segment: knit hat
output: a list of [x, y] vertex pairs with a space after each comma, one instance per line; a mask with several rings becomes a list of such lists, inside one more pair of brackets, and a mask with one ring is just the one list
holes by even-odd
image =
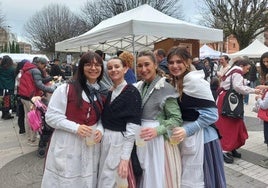
[[42, 63], [43, 64], [47, 64], [48, 63], [47, 59], [43, 58], [44, 57], [39, 57], [37, 61], [38, 62]]

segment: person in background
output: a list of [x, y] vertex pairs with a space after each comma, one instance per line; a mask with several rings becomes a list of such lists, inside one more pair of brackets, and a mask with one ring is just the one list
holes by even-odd
[[2, 113], [2, 119], [6, 120], [14, 118], [15, 117], [11, 115], [10, 111], [12, 108], [14, 104], [14, 99], [15, 79], [15, 69], [13, 65], [13, 61], [8, 55], [4, 55], [1, 61], [0, 68], [0, 96], [3, 96]]
[[59, 59], [54, 59], [52, 65], [51, 63], [51, 68], [49, 74], [51, 77], [56, 77], [54, 76], [61, 77], [65, 80], [65, 76], [63, 72], [62, 72], [60, 67], [60, 63]]
[[[260, 74], [261, 82], [260, 80], [261, 85], [260, 85], [255, 88], [261, 89], [263, 94], [261, 95], [258, 95], [255, 98], [257, 102], [257, 105], [261, 107], [259, 108], [266, 109], [268, 108], [268, 91], [267, 93], [268, 87], [268, 52], [264, 52], [266, 53], [263, 53], [260, 59]], [[264, 129], [264, 143], [267, 144], [267, 148], [268, 146], [268, 122], [263, 121]], [[265, 94], [264, 97], [262, 95], [264, 94]], [[268, 163], [267, 161], [267, 165], [268, 167]]]
[[18, 121], [19, 130], [19, 134], [24, 134], [25, 132], [25, 124], [24, 120], [25, 118], [25, 114], [22, 102], [20, 96], [18, 94], [18, 89], [19, 83], [22, 73], [22, 69], [24, 65], [28, 60], [22, 60], [22, 61], [18, 63], [16, 68], [15, 71], [16, 80], [15, 81], [15, 93], [17, 96], [17, 111]]
[[[267, 89], [264, 89], [262, 94], [258, 95], [255, 96], [256, 104], [255, 104], [257, 107], [262, 109], [266, 111], [268, 110], [268, 94]], [[263, 125], [264, 141], [264, 145], [265, 143], [268, 149], [268, 121], [264, 121], [263, 119]], [[265, 159], [261, 161], [259, 165], [265, 168], [268, 168], [268, 159]], [[267, 86], [268, 89], [268, 73], [266, 76], [266, 81], [265, 85]], [[268, 64], [267, 65], [268, 67]]]
[[204, 70], [204, 66], [203, 61], [202, 63], [198, 57], [194, 57], [196, 58], [193, 58], [192, 63], [196, 69], [197, 70]]
[[222, 137], [221, 140], [221, 144], [223, 151], [224, 161], [227, 163], [233, 163], [234, 159], [232, 157], [241, 158], [241, 154], [236, 150], [245, 144], [246, 139], [248, 139], [248, 135], [246, 127], [243, 119], [236, 119], [221, 115], [222, 109], [225, 94], [230, 88], [231, 80], [232, 84], [234, 90], [239, 93], [243, 95], [253, 93], [258, 94], [261, 90], [252, 88], [246, 85], [243, 75], [249, 71], [250, 67], [250, 63], [247, 59], [240, 58], [235, 61], [231, 68], [223, 75], [222, 75], [220, 84], [219, 93], [217, 100], [217, 103], [219, 118], [216, 123], [216, 126], [219, 130]]
[[167, 56], [168, 66], [170, 73], [173, 77], [173, 84], [179, 94], [178, 102], [182, 113], [183, 125], [182, 127], [175, 128], [174, 137], [181, 141], [180, 148], [182, 160], [182, 168], [181, 187], [197, 187], [226, 188], [226, 181], [224, 171], [223, 158], [218, 134], [214, 124], [217, 120], [218, 116], [217, 112], [218, 112], [214, 99], [210, 89], [210, 85], [204, 78], [204, 73], [202, 70], [196, 71], [192, 64], [191, 56], [186, 48], [173, 47], [169, 51]]
[[[268, 110], [268, 94], [267, 90], [268, 89], [264, 90], [263, 94], [256, 95], [255, 98], [256, 102], [256, 106], [257, 106], [262, 109], [264, 110]], [[263, 126], [264, 138], [264, 142], [267, 146], [268, 149], [268, 123], [267, 121], [263, 121]], [[268, 74], [267, 73], [267, 78], [268, 78]], [[267, 80], [267, 85], [268, 83], [268, 79]]]
[[268, 87], [268, 86], [265, 86], [266, 78], [267, 73], [268, 75], [268, 52], [264, 52], [266, 53], [263, 53], [260, 59], [260, 70], [259, 72], [260, 76], [259, 74], [260, 80], [260, 84], [259, 88], [260, 87], [264, 86], [265, 87], [260, 89], [267, 89]]
[[257, 75], [256, 86], [260, 85], [260, 68], [261, 70], [260, 66], [260, 62], [256, 62], [255, 67], [256, 65], [257, 74], [256, 72]]
[[214, 64], [209, 57], [206, 57], [203, 61], [205, 69], [205, 81], [206, 79], [209, 83], [211, 80], [213, 72], [213, 68]]
[[120, 58], [124, 61], [127, 66], [127, 71], [125, 75], [125, 78], [124, 78], [128, 84], [132, 84], [137, 82], [135, 74], [133, 68], [134, 57], [132, 53], [125, 51], [123, 52], [119, 55], [119, 59]]
[[98, 188], [109, 188], [116, 187], [116, 174], [122, 178], [127, 178], [129, 174], [129, 162], [135, 138], [135, 130], [140, 126], [141, 116], [141, 97], [139, 92], [132, 84], [128, 84], [124, 78], [124, 76], [128, 69], [127, 64], [118, 57], [114, 57], [107, 62], [107, 67], [108, 73], [113, 83], [113, 89], [109, 93], [106, 100], [101, 118], [104, 129], [104, 133], [101, 145], [101, 151], [99, 172], [98, 181]]
[[[247, 81], [247, 85], [251, 87], [251, 88], [255, 88], [256, 87], [257, 79], [257, 69], [254, 62], [252, 61], [249, 60], [249, 58], [248, 56], [243, 56], [243, 58], [248, 60], [249, 61], [250, 61], [250, 65], [251, 65], [250, 68], [249, 72], [244, 75], [244, 77]], [[249, 99], [249, 94], [245, 95], [244, 96], [244, 104], [248, 105]]]
[[[45, 69], [48, 62], [45, 58], [34, 58], [33, 63], [27, 62], [26, 61], [22, 69], [22, 73], [23, 72], [21, 76], [20, 81], [18, 88], [18, 95], [20, 96], [22, 104], [23, 104], [25, 114], [27, 114], [31, 109], [31, 98], [35, 96], [42, 96], [46, 94], [47, 91], [47, 93], [51, 93], [55, 90], [56, 86], [47, 86], [44, 84], [52, 79], [50, 77], [44, 78], [45, 73]], [[28, 139], [28, 144], [32, 146], [36, 146], [38, 144], [36, 132], [32, 131], [28, 123], [26, 115], [24, 119], [26, 128], [26, 132]]]
[[167, 65], [167, 61], [166, 54], [165, 50], [160, 48], [161, 49], [158, 49], [154, 50], [154, 53], [156, 57], [159, 69], [163, 70], [165, 73], [166, 74], [167, 74], [168, 76], [169, 72]]
[[257, 85], [257, 78], [258, 80], [257, 73], [257, 69], [255, 64], [254, 61], [250, 61], [251, 65], [250, 71], [249, 72], [249, 76], [250, 86], [251, 88], [255, 88]]
[[123, 51], [122, 50], [118, 50], [116, 53], [117, 57], [119, 57], [122, 52], [123, 54]]
[[72, 75], [75, 75], [78, 68], [81, 57], [83, 54], [82, 52], [79, 56], [79, 59], [77, 61], [72, 63], [72, 72], [73, 70]]
[[72, 75], [72, 69], [70, 65], [66, 63], [68, 62], [66, 60], [62, 62], [60, 66], [60, 68], [62, 72], [64, 75], [65, 79], [70, 78]]
[[[45, 117], [46, 122], [55, 129], [52, 135], [47, 155], [41, 187], [44, 188], [59, 187], [82, 188], [97, 188], [97, 177], [100, 152], [100, 145], [99, 143], [103, 134], [103, 129], [99, 119], [102, 112], [104, 102], [106, 97], [107, 91], [100, 83], [103, 73], [103, 63], [101, 57], [92, 51], [86, 53], [81, 57], [77, 72], [72, 82], [60, 85], [55, 91], [51, 97]], [[86, 145], [86, 137], [91, 136], [89, 135], [94, 134], [94, 145]], [[96, 130], [93, 134], [92, 126], [96, 126]]]
[[221, 77], [230, 69], [231, 65], [229, 64], [230, 58], [226, 55], [221, 55], [219, 61], [220, 65], [219, 72], [218, 70], [216, 74], [217, 76], [221, 81]]
[[105, 53], [102, 53], [104, 52], [100, 50], [96, 50], [95, 53], [97, 53], [103, 60], [104, 67], [104, 71], [103, 76], [101, 82], [107, 89], [110, 89], [113, 85], [113, 83], [108, 74], [107, 67], [107, 61], [105, 61]]
[[166, 82], [166, 78], [158, 75], [158, 64], [155, 55], [150, 51], [143, 51], [138, 54], [137, 61], [137, 71], [142, 80], [135, 84], [142, 96], [142, 128], [140, 136], [147, 141], [145, 146], [141, 147], [137, 147], [137, 153], [143, 173], [138, 187], [143, 188], [162, 188], [166, 187], [179, 188], [181, 181], [181, 170], [180, 153], [178, 147], [171, 145], [168, 139], [167, 132], [167, 128], [171, 126], [174, 127], [182, 126], [182, 121], [180, 109], [177, 102], [178, 94], [172, 85]]
[[210, 58], [208, 57], [206, 58], [202, 61], [200, 61], [198, 57], [194, 57], [196, 58], [193, 58], [192, 63], [196, 69], [197, 70], [203, 70], [205, 75], [205, 78], [204, 79], [208, 81], [210, 81], [210, 70], [211, 70], [209, 66], [211, 65], [209, 65], [210, 63]]

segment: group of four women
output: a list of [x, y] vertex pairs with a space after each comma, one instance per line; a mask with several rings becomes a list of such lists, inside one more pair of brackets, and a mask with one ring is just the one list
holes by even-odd
[[[100, 84], [104, 69], [102, 60], [98, 55], [92, 52], [88, 52], [81, 57], [76, 77], [73, 82], [59, 86], [51, 98], [46, 115], [46, 120], [55, 130], [52, 136], [46, 159], [46, 163], [41, 187], [86, 187], [111, 188], [116, 187], [116, 174], [125, 179], [130, 176], [130, 160], [135, 138], [136, 128], [143, 127], [140, 136], [146, 141], [146, 145], [142, 147], [137, 147], [136, 152], [143, 173], [134, 186], [142, 188], [213, 187], [226, 187], [223, 163], [223, 158], [218, 135], [213, 125], [218, 117], [218, 112], [211, 92], [209, 83], [203, 79], [204, 75], [202, 71], [195, 71], [191, 63], [191, 56], [185, 48], [174, 47], [169, 52], [167, 57], [169, 70], [172, 77], [172, 84], [168, 83], [164, 77], [160, 77], [157, 73], [158, 66], [153, 52], [147, 51], [140, 52], [137, 57], [137, 73], [142, 80], [132, 85], [127, 83], [124, 79], [124, 75], [127, 71], [126, 63], [119, 58], [111, 58], [107, 64], [107, 70], [114, 86], [108, 90]], [[180, 142], [179, 147], [170, 144], [167, 135], [168, 126], [173, 126], [173, 138]], [[91, 146], [86, 145], [85, 138], [91, 134], [95, 135], [95, 144]], [[93, 132], [93, 127], [97, 130]]]

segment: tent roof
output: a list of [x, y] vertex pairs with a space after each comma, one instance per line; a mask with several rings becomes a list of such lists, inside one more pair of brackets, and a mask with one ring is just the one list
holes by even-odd
[[209, 45], [204, 44], [199, 50], [199, 53], [200, 59], [203, 59], [207, 57], [214, 58], [218, 58], [222, 55], [225, 54], [225, 53], [218, 51], [215, 50], [208, 46]]
[[89, 49], [100, 49], [106, 52], [114, 52], [121, 49], [129, 51], [138, 51], [146, 49], [153, 49], [154, 42], [158, 42], [167, 38], [192, 39], [200, 40], [203, 42], [207, 42], [222, 41], [223, 37], [223, 33], [222, 30], [209, 28], [185, 22], [169, 16], [153, 8], [146, 4], [143, 5], [103, 21], [95, 27], [82, 35], [75, 37], [56, 43], [56, 51], [86, 51]]
[[238, 57], [241, 56], [248, 56], [250, 58], [260, 58], [263, 53], [268, 52], [268, 47], [267, 47], [257, 39], [255, 39], [250, 45], [243, 49], [235, 53], [229, 54], [229, 57], [232, 58]]
[[35, 57], [42, 57], [48, 60], [49, 62], [49, 60], [46, 55], [42, 54], [33, 54], [17, 53], [0, 53], [0, 57], [2, 57], [6, 55], [8, 55], [13, 61], [14, 62], [18, 63], [19, 62], [25, 59], [30, 61], [31, 63], [33, 59]]

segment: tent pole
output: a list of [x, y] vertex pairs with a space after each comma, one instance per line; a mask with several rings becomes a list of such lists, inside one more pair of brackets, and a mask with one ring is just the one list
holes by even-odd
[[136, 65], [136, 60], [137, 60], [135, 52], [135, 44], [134, 39], [135, 41], [135, 37], [136, 36], [132, 35], [132, 45], [133, 49], [134, 63], [134, 70], [135, 76], [137, 79]]

